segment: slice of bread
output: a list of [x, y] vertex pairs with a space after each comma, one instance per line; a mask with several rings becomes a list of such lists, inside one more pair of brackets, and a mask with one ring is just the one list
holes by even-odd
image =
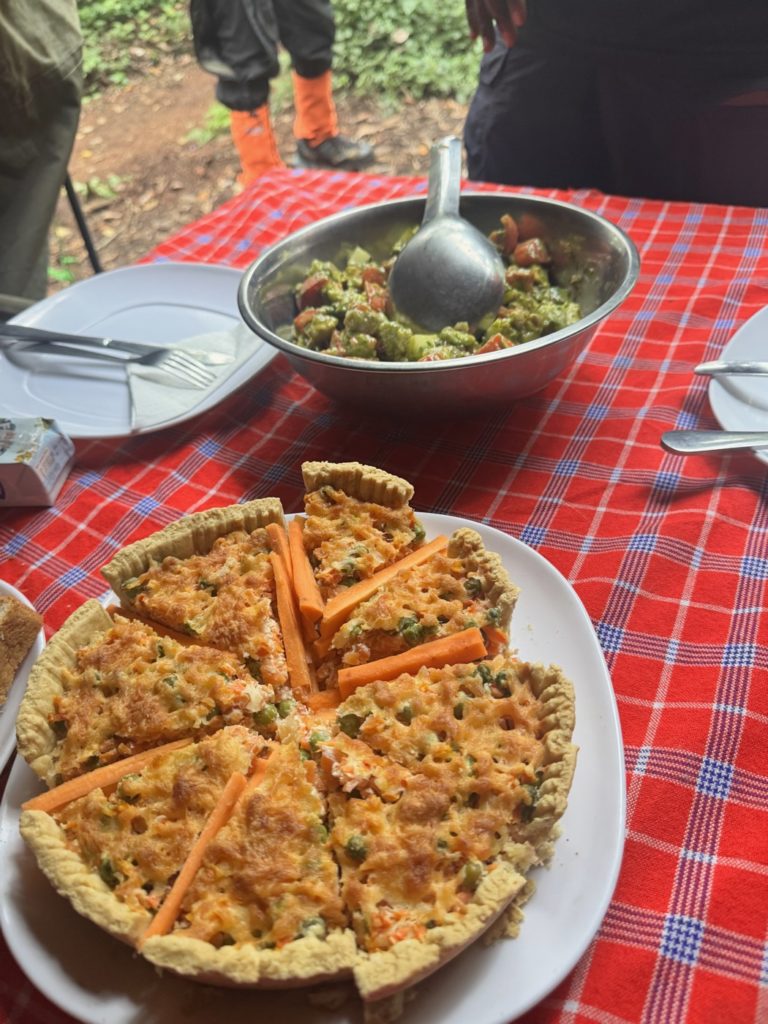
[[32, 646], [42, 624], [42, 617], [33, 609], [11, 596], [0, 595], [0, 706], [4, 704], [19, 666]]

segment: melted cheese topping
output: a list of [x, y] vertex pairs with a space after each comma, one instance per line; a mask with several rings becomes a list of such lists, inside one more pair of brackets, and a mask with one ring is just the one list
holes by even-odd
[[507, 843], [514, 842], [517, 823], [528, 820], [538, 794], [539, 770], [544, 756], [540, 705], [530, 689], [527, 668], [506, 655], [480, 664], [427, 671], [365, 686], [340, 706], [336, 717], [343, 732], [323, 745], [324, 763], [330, 777], [334, 848], [342, 868], [343, 890], [360, 944], [369, 951], [383, 949], [405, 938], [422, 936], [426, 929], [445, 923], [451, 915], [461, 915], [483, 876], [490, 871]]
[[55, 754], [59, 776], [64, 779], [174, 739], [213, 731], [225, 724], [250, 723], [274, 698], [271, 688], [260, 685], [234, 656], [211, 648], [182, 645], [171, 639], [159, 636], [143, 623], [117, 618], [113, 627], [94, 644], [78, 650], [75, 671], [62, 671], [63, 693], [55, 698], [50, 725], [60, 739]]
[[247, 663], [259, 679], [273, 686], [282, 687], [287, 683], [287, 670], [281, 634], [274, 607], [274, 586], [266, 530], [258, 529], [250, 533], [235, 531], [217, 539], [209, 553], [183, 559], [169, 557], [124, 585], [135, 609], [145, 616], [197, 639], [200, 643], [231, 652]]
[[[370, 598], [358, 606], [353, 614], [334, 636], [330, 659], [323, 664], [318, 676], [331, 686], [339, 666], [353, 666], [396, 654], [423, 643], [475, 626], [480, 628], [497, 625], [500, 615], [486, 595], [494, 583], [469, 570], [463, 559], [439, 553], [426, 563], [399, 574], [385, 584]], [[506, 634], [494, 627], [492, 637], [485, 636], [490, 653], [497, 653], [506, 641]]]
[[322, 596], [326, 600], [353, 584], [372, 575], [378, 570], [391, 564], [421, 545], [425, 533], [408, 504], [395, 509], [353, 498], [328, 485], [305, 495], [306, 520], [304, 526], [304, 540]]
[[156, 910], [233, 772], [247, 773], [262, 742], [257, 735], [243, 727], [235, 726], [220, 731], [213, 737], [154, 759], [141, 772], [125, 776], [109, 795], [98, 789], [73, 802], [54, 815], [63, 830], [67, 845], [98, 873], [120, 901], [135, 909]]
[[307, 934], [323, 938], [330, 929], [345, 927], [346, 919], [339, 891], [337, 868], [332, 856], [325, 826], [325, 805], [313, 782], [315, 763], [302, 760], [296, 744], [283, 745], [272, 754], [263, 780], [253, 792], [241, 799], [227, 825], [217, 834], [185, 899], [177, 928], [180, 933], [218, 945], [248, 943], [263, 948], [280, 947]]

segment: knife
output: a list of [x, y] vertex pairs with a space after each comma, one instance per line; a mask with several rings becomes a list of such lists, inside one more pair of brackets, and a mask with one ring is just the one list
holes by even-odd
[[[81, 353], [96, 351], [140, 355], [145, 355], [158, 351], [161, 346], [125, 341], [107, 337], [94, 337], [68, 333], [10, 323], [0, 323], [0, 340], [7, 339], [14, 342], [37, 346], [37, 351], [50, 353], [50, 348], [43, 347], [54, 345], [66, 346], [68, 350], [79, 349]], [[239, 325], [226, 331], [212, 332], [193, 336], [173, 342], [163, 348], [183, 347], [187, 354], [198, 360], [202, 365], [211, 366], [225, 365], [233, 362], [236, 355], [227, 351], [217, 351], [214, 344], [219, 340], [231, 345], [236, 336]]]

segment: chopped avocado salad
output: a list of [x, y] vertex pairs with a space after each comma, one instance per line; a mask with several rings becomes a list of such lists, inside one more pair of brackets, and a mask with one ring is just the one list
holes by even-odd
[[496, 314], [488, 316], [472, 329], [466, 322], [448, 326], [437, 333], [423, 333], [395, 313], [387, 289], [388, 275], [397, 255], [413, 231], [399, 240], [388, 259], [378, 264], [362, 247], [353, 249], [342, 268], [328, 261], [313, 261], [308, 275], [296, 289], [298, 313], [293, 322], [292, 340], [302, 347], [340, 357], [378, 361], [428, 362], [483, 354], [524, 344], [573, 324], [583, 316], [570, 288], [554, 285], [549, 272], [552, 259], [546, 243], [539, 238], [519, 239], [517, 224], [510, 215], [503, 216], [500, 228], [488, 236], [499, 250], [506, 267], [506, 284], [502, 305]]

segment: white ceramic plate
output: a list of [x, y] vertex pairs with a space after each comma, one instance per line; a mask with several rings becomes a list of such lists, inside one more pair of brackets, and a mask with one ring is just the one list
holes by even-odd
[[[14, 319], [16, 323], [66, 332], [167, 344], [192, 336], [230, 329], [241, 322], [237, 305], [237, 290], [243, 272], [230, 267], [188, 263], [162, 262], [132, 266], [95, 275], [35, 304]], [[131, 434], [129, 391], [123, 367], [79, 361], [79, 368], [69, 364], [67, 376], [55, 372], [52, 357], [40, 357], [34, 368], [15, 362], [0, 348], [0, 407], [4, 414], [52, 417], [71, 438], [110, 438]], [[275, 357], [277, 350], [254, 337], [254, 354], [218, 387], [184, 415], [158, 425], [164, 428], [210, 409], [251, 377]]]
[[[711, 380], [709, 386], [709, 400], [716, 418], [723, 428], [729, 430], [768, 430], [768, 377], [730, 376]], [[737, 330], [722, 352], [720, 359], [732, 361], [765, 361], [768, 357], [768, 306], [754, 315]], [[768, 465], [768, 450], [755, 449], [754, 454]]]
[[[42, 651], [45, 643], [44, 632], [41, 628], [28, 654], [19, 667], [12, 683], [4, 707], [0, 708], [0, 772], [4, 768], [15, 747], [15, 725], [17, 713], [26, 687], [27, 680], [33, 664]], [[0, 580], [0, 596], [10, 596], [30, 607], [33, 607], [30, 601], [11, 585]]]
[[[480, 941], [422, 984], [400, 1020], [404, 1024], [503, 1024], [535, 1005], [563, 979], [586, 950], [604, 915], [615, 886], [623, 850], [625, 823], [625, 785], [622, 742], [615, 699], [601, 650], [584, 607], [567, 581], [538, 552], [494, 529], [444, 515], [421, 515], [429, 537], [472, 524], [490, 549], [497, 551], [522, 593], [513, 617], [513, 641], [524, 659], [559, 663], [575, 684], [577, 715], [576, 739], [580, 752], [568, 808], [550, 868], [534, 872], [537, 890], [526, 907], [520, 937], [485, 947]], [[358, 1001], [352, 998], [335, 1012], [311, 1007], [304, 992], [243, 992], [205, 987], [157, 973], [154, 968], [76, 914], [69, 904], [53, 893], [18, 834], [19, 805], [41, 788], [29, 768], [17, 758], [0, 810], [0, 847], [5, 867], [0, 876], [0, 924], [13, 954], [30, 979], [59, 1007], [88, 1024], [135, 1024], [183, 1020], [188, 1024], [253, 1024], [254, 1019], [292, 1024], [350, 1024], [363, 1019]]]

